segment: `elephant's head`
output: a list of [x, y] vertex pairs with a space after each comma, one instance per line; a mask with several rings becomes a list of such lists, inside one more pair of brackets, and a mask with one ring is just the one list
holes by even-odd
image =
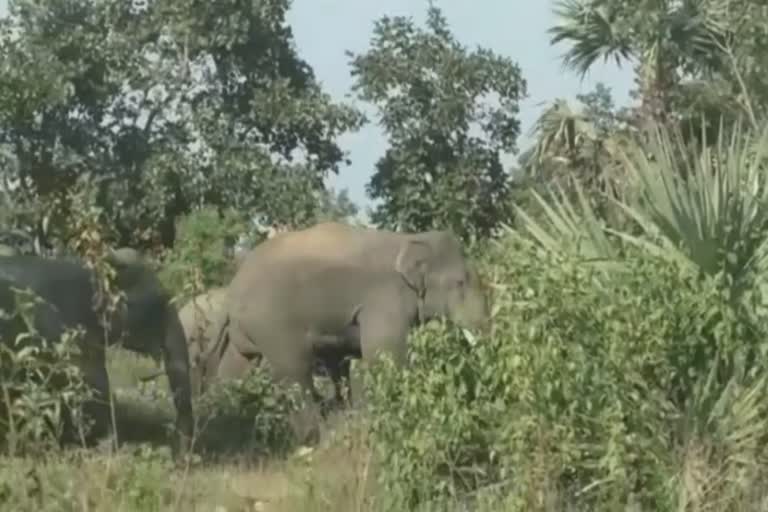
[[427, 318], [444, 316], [463, 326], [471, 328], [487, 328], [489, 321], [489, 310], [488, 299], [477, 273], [467, 262], [460, 242], [452, 233], [444, 231], [433, 231], [410, 237], [402, 246], [397, 256], [396, 267], [410, 285], [422, 295], [423, 303], [423, 315]]
[[132, 249], [124, 248], [113, 252], [109, 259], [116, 271], [116, 287], [125, 293], [124, 304], [115, 318], [117, 329], [123, 335], [123, 345], [128, 349], [139, 353], [162, 356], [177, 413], [177, 433], [181, 435], [179, 450], [184, 453], [193, 434], [194, 422], [191, 400], [191, 391], [189, 357], [186, 337], [176, 309], [171, 302], [168, 294], [163, 288], [153, 269], [143, 261], [139, 253]]

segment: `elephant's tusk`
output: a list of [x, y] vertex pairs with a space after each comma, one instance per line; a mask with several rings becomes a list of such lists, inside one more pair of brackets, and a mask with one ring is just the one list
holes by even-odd
[[476, 346], [477, 342], [476, 338], [472, 332], [465, 328], [462, 328], [461, 330], [465, 338], [472, 347]]

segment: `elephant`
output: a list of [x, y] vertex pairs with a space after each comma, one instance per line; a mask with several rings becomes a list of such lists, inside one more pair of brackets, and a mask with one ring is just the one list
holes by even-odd
[[[214, 320], [214, 316], [221, 311], [221, 304], [225, 295], [225, 287], [213, 288], [194, 297], [178, 310], [179, 319], [183, 328], [188, 345], [188, 350], [190, 369], [190, 379], [193, 398], [200, 395], [202, 386], [201, 364], [205, 355], [209, 351], [208, 327]], [[151, 372], [140, 377], [141, 382], [151, 381], [163, 375], [163, 370]]]
[[222, 304], [226, 294], [226, 288], [218, 286], [196, 296], [183, 306], [178, 312], [180, 321], [183, 327], [187, 339], [190, 364], [190, 373], [193, 397], [199, 395], [202, 387], [202, 375], [200, 366], [203, 356], [208, 352], [209, 346], [207, 334], [209, 325], [213, 324], [215, 316], [222, 310]]
[[[105, 316], [104, 301], [95, 301], [94, 271], [75, 259], [49, 259], [30, 255], [0, 256], [0, 307], [6, 311], [15, 309], [14, 288], [31, 290], [44, 302], [34, 307], [33, 324], [40, 335], [52, 342], [60, 339], [65, 330], [80, 326], [86, 331], [80, 345], [82, 357], [79, 363], [87, 384], [94, 390], [95, 399], [85, 406], [85, 413], [95, 421], [95, 428], [89, 434], [87, 443], [111, 431], [109, 403], [110, 389], [105, 360], [105, 346], [120, 342], [130, 351], [162, 357], [177, 413], [173, 452], [179, 456], [187, 453], [194, 431], [194, 415], [192, 409], [187, 341], [177, 313], [154, 272], [133, 249], [123, 248], [111, 252], [106, 259], [115, 270], [115, 287], [126, 294], [112, 315]], [[0, 335], [8, 344], [27, 328], [18, 320], [3, 319], [0, 323]], [[102, 324], [102, 317], [108, 321], [106, 326]]]
[[[211, 380], [237, 378], [245, 372], [254, 359], [265, 356], [277, 380], [299, 384], [308, 394], [307, 408], [302, 413], [313, 415], [318, 396], [311, 377], [313, 360], [324, 356], [336, 362], [350, 355], [370, 362], [379, 352], [389, 353], [399, 365], [405, 363], [405, 342], [410, 328], [432, 318], [446, 317], [464, 326], [485, 328], [490, 324], [488, 299], [477, 273], [467, 262], [460, 241], [449, 231], [405, 233], [356, 227], [336, 222], [325, 222], [303, 230], [283, 233], [258, 245], [246, 256], [228, 287], [225, 310], [213, 327], [217, 342], [204, 368]], [[349, 371], [339, 366], [337, 375]]]
[[[202, 369], [212, 347], [209, 327], [214, 324], [216, 315], [220, 314], [223, 310], [223, 303], [226, 296], [226, 287], [215, 287], [194, 297], [179, 310], [179, 318], [184, 330], [188, 345], [190, 365], [190, 376], [193, 396], [200, 396], [204, 387]], [[343, 395], [341, 387], [342, 378], [349, 376], [349, 367], [348, 360], [331, 347], [332, 343], [317, 340], [329, 349], [318, 352], [317, 363], [315, 374], [327, 372], [333, 381], [335, 390], [334, 397], [335, 402], [340, 405], [343, 401]], [[141, 378], [142, 382], [158, 378], [164, 372], [153, 372]], [[347, 334], [351, 336], [358, 336], [352, 328]]]

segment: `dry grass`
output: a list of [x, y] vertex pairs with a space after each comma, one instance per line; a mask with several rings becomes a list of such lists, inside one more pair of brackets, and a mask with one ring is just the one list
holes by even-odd
[[323, 429], [321, 442], [313, 449], [301, 449], [287, 458], [264, 458], [245, 453], [208, 460], [194, 460], [185, 468], [173, 467], [167, 445], [167, 426], [173, 419], [173, 412], [164, 390], [165, 378], [152, 383], [140, 383], [139, 376], [149, 373], [156, 367], [153, 361], [117, 350], [109, 354], [109, 370], [117, 400], [115, 408], [122, 446], [112, 454], [106, 446], [88, 450], [75, 450], [52, 455], [45, 460], [28, 458], [4, 459], [0, 462], [0, 510], [28, 511], [168, 511], [172, 510], [199, 511], [351, 511], [370, 510], [369, 495], [373, 489], [369, 471], [371, 457], [363, 424], [346, 413], [338, 413], [327, 420]]
[[[390, 510], [375, 482], [376, 469], [365, 421], [350, 412], [337, 413], [324, 422], [321, 442], [313, 449], [300, 449], [287, 457], [265, 457], [245, 452], [192, 460], [187, 467], [174, 467], [167, 446], [165, 425], [173, 420], [173, 410], [162, 391], [166, 386], [163, 378], [152, 384], [139, 384], [139, 376], [150, 372], [156, 367], [152, 361], [123, 353], [117, 353], [110, 356], [110, 370], [118, 400], [116, 409], [123, 445], [116, 453], [109, 452], [107, 447], [53, 454], [44, 460], [30, 458], [0, 459], [0, 510], [27, 511], [149, 512], [154, 511], [269, 512], [353, 512]], [[678, 511], [694, 512], [730, 510], [759, 511], [768, 510], [765, 488], [766, 476], [759, 467], [756, 474], [745, 475], [743, 464], [735, 472], [733, 464], [691, 447], [680, 452], [681, 471], [678, 481], [669, 483], [679, 490]], [[583, 510], [556, 484], [558, 469], [542, 459], [528, 472], [527, 492], [519, 496], [507, 496], [492, 488], [481, 490], [471, 503], [442, 503], [420, 508], [419, 512], [499, 511], [512, 510], [561, 511]], [[626, 504], [605, 503], [601, 510], [643, 510]]]
[[[108, 360], [108, 370], [116, 398], [115, 409], [122, 447], [112, 454], [107, 447], [54, 454], [45, 460], [27, 458], [5, 459], [0, 464], [0, 510], [31, 511], [164, 511], [168, 510], [203, 511], [353, 511], [370, 510], [370, 495], [373, 489], [370, 469], [371, 459], [364, 424], [349, 413], [336, 413], [325, 422], [320, 443], [312, 449], [300, 449], [287, 458], [266, 458], [249, 453], [234, 453], [194, 460], [185, 468], [173, 467], [167, 445], [167, 438], [174, 413], [165, 391], [167, 385], [165, 377], [143, 384], [139, 377], [153, 372], [158, 367], [153, 361], [118, 349], [111, 349]], [[205, 432], [197, 442], [216, 448], [220, 438], [229, 436], [236, 439], [241, 432]]]
[[203, 511], [323, 511], [327, 510], [352, 511], [370, 510], [366, 501], [366, 484], [359, 478], [364, 472], [365, 452], [350, 450], [342, 445], [319, 447], [310, 454], [299, 454], [286, 460], [267, 461], [256, 465], [234, 464], [201, 465], [187, 470], [173, 470], [160, 456], [148, 457], [127, 448], [115, 454], [105, 454], [92, 451], [72, 453], [45, 461], [26, 459], [5, 460], [0, 473], [0, 503], [4, 503], [3, 510], [30, 511], [76, 510], [81, 511], [164, 511], [168, 510]]

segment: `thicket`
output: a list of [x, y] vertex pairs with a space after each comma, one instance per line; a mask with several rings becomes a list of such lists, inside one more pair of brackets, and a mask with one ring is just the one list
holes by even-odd
[[631, 201], [612, 200], [635, 224], [631, 232], [614, 229], [599, 216], [578, 184], [573, 195], [555, 192], [548, 197], [533, 194], [543, 211], [537, 218], [524, 215], [520, 227], [508, 230], [486, 255], [486, 274], [492, 277], [494, 292], [494, 331], [479, 339], [449, 327], [422, 329], [413, 339], [409, 368], [401, 372], [385, 365], [371, 376], [371, 422], [383, 469], [379, 476], [393, 507], [439, 509], [457, 501], [493, 500], [506, 510], [614, 510], [633, 505], [650, 510], [714, 509], [719, 510], [754, 510], [765, 502], [767, 402], [765, 290], [768, 206], [765, 171], [768, 132], [735, 129], [708, 145], [693, 146], [672, 131], [660, 129], [625, 153], [625, 171], [635, 187]]
[[386, 365], [371, 379], [372, 419], [377, 451], [382, 457], [381, 479], [395, 505], [409, 510], [416, 504], [450, 502], [482, 492], [505, 499], [505, 510], [531, 510], [578, 505], [578, 510], [607, 510], [636, 500], [644, 509], [674, 510], [687, 486], [695, 494], [706, 491], [737, 504], [764, 483], [766, 409], [765, 364], [758, 358], [740, 372], [735, 371], [748, 350], [764, 353], [766, 329], [750, 325], [730, 308], [727, 298], [716, 284], [637, 250], [625, 258], [626, 273], [607, 285], [598, 271], [570, 258], [556, 258], [528, 244], [515, 243], [509, 238], [498, 247], [494, 261], [498, 279], [494, 334], [483, 338], [467, 338], [461, 331], [435, 325], [413, 336], [409, 368], [401, 372]]

